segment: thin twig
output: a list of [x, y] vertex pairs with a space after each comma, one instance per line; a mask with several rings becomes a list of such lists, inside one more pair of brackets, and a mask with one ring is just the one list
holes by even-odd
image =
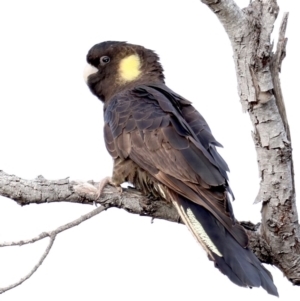
[[37, 236], [27, 240], [23, 240], [11, 242], [6, 242], [0, 243], [0, 247], [15, 246], [21, 246], [27, 244], [36, 242], [46, 237], [50, 237], [50, 239], [53, 235], [55, 236], [60, 233], [64, 231], [74, 227], [80, 224], [84, 221], [98, 214], [107, 209], [108, 208], [104, 206], [100, 206], [86, 214], [75, 220], [59, 227], [49, 232], [43, 232], [41, 233]]
[[6, 287], [0, 288], [0, 294], [4, 293], [5, 292], [18, 286], [30, 278], [37, 270], [40, 267], [44, 260], [48, 255], [53, 245], [56, 235], [54, 235], [50, 237], [50, 240], [48, 245], [46, 249], [42, 255], [38, 262], [29, 273], [22, 278], [18, 281]]
[[56, 237], [60, 233], [64, 231], [74, 227], [91, 218], [97, 215], [108, 208], [107, 206], [100, 206], [95, 209], [71, 222], [61, 226], [49, 232], [44, 232], [33, 238], [26, 240], [17, 241], [13, 242], [5, 242], [0, 244], [0, 247], [13, 246], [21, 246], [27, 244], [36, 242], [46, 237], [50, 237], [49, 243], [45, 251], [37, 263], [30, 272], [18, 281], [6, 287], [0, 288], [0, 294], [1, 294], [21, 284], [30, 278], [37, 270], [41, 265], [49, 253]]

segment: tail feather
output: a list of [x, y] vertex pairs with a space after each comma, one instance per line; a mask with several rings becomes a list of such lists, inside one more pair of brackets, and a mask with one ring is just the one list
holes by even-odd
[[243, 287], [258, 287], [262, 286], [269, 294], [278, 296], [277, 289], [273, 282], [272, 276], [269, 271], [265, 269], [254, 254], [247, 248], [243, 248], [225, 228], [209, 211], [202, 207], [177, 194], [172, 194], [172, 200], [184, 222], [207, 252], [210, 260], [214, 261], [216, 267], [234, 283]]

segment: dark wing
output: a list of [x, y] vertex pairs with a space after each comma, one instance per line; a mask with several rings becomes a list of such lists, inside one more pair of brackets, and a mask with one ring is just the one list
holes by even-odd
[[226, 172], [228, 168], [224, 160], [218, 155], [215, 146], [219, 145], [213, 137], [205, 121], [199, 113], [192, 107], [190, 103], [174, 93], [166, 87], [158, 86], [142, 86], [133, 90], [117, 95], [108, 105], [105, 110], [105, 139], [107, 148], [113, 158], [129, 159], [146, 171], [159, 183], [164, 184], [162, 196], [166, 191], [166, 197], [170, 196], [173, 203], [185, 223], [208, 253], [209, 258], [215, 262], [215, 266], [233, 282], [241, 286], [257, 287], [261, 286], [271, 294], [278, 295], [270, 273], [264, 268], [252, 252], [247, 247], [248, 239], [244, 230], [235, 220], [228, 195], [229, 189]]
[[217, 151], [215, 146], [223, 147], [214, 137], [206, 121], [202, 115], [192, 106], [190, 101], [187, 100], [170, 89], [164, 84], [160, 83], [160, 84], [151, 85], [151, 87], [159, 91], [166, 96], [171, 103], [180, 110], [182, 116], [188, 124], [196, 136], [198, 140], [205, 148], [215, 160], [215, 164], [218, 168], [223, 177], [228, 180], [227, 173], [229, 169], [227, 164]]
[[192, 116], [196, 111], [189, 103], [184, 111], [182, 104], [173, 102], [163, 93], [156, 88], [147, 86], [141, 86], [132, 90], [128, 90], [114, 97], [105, 109], [105, 136], [107, 147], [113, 157], [129, 158], [142, 168], [148, 172], [161, 183], [191, 201], [206, 208], [232, 235], [243, 247], [247, 246], [248, 240], [246, 233], [240, 225], [235, 222], [228, 194], [228, 188], [226, 170], [228, 169], [224, 160], [217, 156], [213, 143], [208, 143], [209, 135], [205, 137], [202, 132], [207, 135], [209, 128], [207, 132], [203, 131], [198, 132], [193, 130], [194, 123], [186, 121], [182, 113]]

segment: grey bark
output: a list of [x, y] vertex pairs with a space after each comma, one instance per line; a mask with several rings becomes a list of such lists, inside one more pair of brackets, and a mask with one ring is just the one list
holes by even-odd
[[[32, 204], [40, 204], [58, 202], [66, 202], [86, 204], [88, 205], [99, 204], [107, 207], [114, 207], [122, 209], [132, 213], [166, 220], [176, 222], [180, 221], [178, 213], [174, 207], [160, 199], [149, 199], [136, 190], [131, 188], [123, 189], [121, 195], [115, 187], [107, 185], [100, 197], [96, 200], [96, 194], [92, 191], [85, 193], [82, 191], [78, 192], [77, 187], [83, 182], [71, 181], [69, 178], [57, 180], [46, 180], [42, 175], [33, 180], [28, 180], [22, 179], [14, 175], [10, 175], [0, 170], [0, 195], [7, 197], [15, 201], [22, 206]], [[99, 183], [91, 181], [89, 183], [95, 187], [95, 191]]]
[[[261, 259], [277, 266], [292, 283], [300, 286], [300, 231], [296, 206], [291, 139], [280, 83], [279, 75], [282, 61], [286, 53], [286, 43], [285, 32], [288, 15], [285, 14], [281, 25], [276, 53], [272, 51], [273, 45], [270, 39], [274, 23], [279, 12], [279, 8], [276, 0], [260, 0], [251, 2], [249, 6], [242, 10], [231, 0], [214, 1], [202, 0], [215, 14], [223, 25], [232, 45], [238, 85], [238, 91], [243, 109], [248, 112], [253, 125], [253, 140], [256, 148], [259, 173], [261, 179], [259, 192], [254, 202], [262, 202], [262, 218], [261, 225], [252, 234], [251, 239], [259, 243], [256, 247], [252, 246], [256, 255]], [[271, 255], [266, 257], [264, 253]]]
[[[238, 91], [243, 109], [248, 112], [254, 128], [253, 139], [257, 153], [257, 161], [261, 180], [260, 187], [256, 201], [262, 203], [262, 224], [254, 225], [249, 222], [241, 222], [248, 232], [250, 239], [250, 247], [261, 261], [277, 266], [293, 284], [300, 285], [300, 231], [296, 206], [292, 155], [291, 138], [280, 85], [279, 73], [286, 49], [285, 31], [287, 20], [287, 13], [284, 17], [281, 28], [276, 53], [272, 52], [273, 45], [269, 39], [279, 10], [276, 0], [260, 0], [251, 2], [249, 6], [242, 10], [231, 0], [202, 0], [215, 14], [224, 26], [232, 45], [238, 84]], [[36, 180], [28, 181], [0, 171], [0, 195], [10, 198], [22, 206], [34, 203], [38, 204], [65, 201], [92, 205], [98, 203], [106, 208], [115, 207], [124, 209], [132, 213], [159, 218], [175, 222], [181, 222], [175, 209], [160, 199], [150, 200], [133, 189], [125, 189], [121, 195], [114, 187], [107, 186], [100, 198], [96, 199], [93, 193], [78, 193], [77, 187], [81, 184], [65, 179], [54, 181], [49, 181], [40, 176]], [[90, 184], [97, 186], [97, 182]]]
[[[0, 195], [10, 198], [20, 205], [41, 204], [57, 202], [64, 202], [79, 203], [89, 205], [99, 204], [107, 209], [113, 207], [123, 209], [131, 213], [154, 218], [162, 219], [173, 222], [183, 223], [176, 209], [170, 204], [161, 199], [149, 199], [136, 190], [131, 188], [123, 189], [121, 195], [115, 187], [108, 185], [105, 188], [101, 196], [97, 199], [95, 194], [90, 190], [86, 193], [77, 189], [82, 182], [72, 181], [67, 178], [58, 180], [46, 180], [42, 175], [33, 180], [28, 180], [22, 179], [14, 175], [10, 175], [0, 170]], [[241, 222], [250, 237], [250, 247], [256, 254], [262, 262], [269, 263], [271, 257], [270, 248], [257, 232], [258, 225], [254, 225], [250, 222]], [[49, 233], [45, 232], [34, 238], [15, 242], [10, 242], [0, 243], [0, 247], [19, 245], [20, 246], [24, 244], [31, 243], [61, 232], [57, 229]], [[98, 183], [92, 181], [88, 182], [94, 187], [98, 187]]]

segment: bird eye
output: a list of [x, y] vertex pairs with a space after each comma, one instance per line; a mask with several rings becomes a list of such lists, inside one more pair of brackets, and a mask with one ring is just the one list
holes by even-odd
[[100, 59], [100, 64], [103, 66], [108, 63], [110, 62], [110, 57], [106, 56], [102, 56]]

